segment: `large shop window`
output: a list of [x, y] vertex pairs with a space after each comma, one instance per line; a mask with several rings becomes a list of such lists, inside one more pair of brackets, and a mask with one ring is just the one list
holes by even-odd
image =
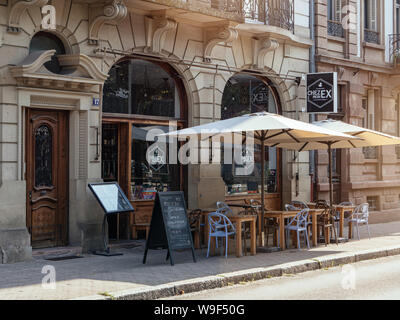
[[103, 95], [103, 126], [102, 161], [103, 179], [107, 181], [118, 181], [132, 201], [143, 200], [154, 200], [157, 191], [176, 191], [182, 189], [182, 174], [183, 170], [176, 160], [170, 161], [171, 152], [178, 152], [178, 148], [170, 150], [170, 144], [161, 142], [155, 144], [157, 134], [183, 128], [185, 124], [186, 96], [184, 92], [183, 85], [175, 70], [166, 64], [139, 59], [123, 61], [112, 67], [109, 73], [109, 77], [105, 83]]
[[[221, 118], [226, 119], [252, 113], [266, 111], [272, 113], [278, 113], [278, 102], [276, 92], [268, 81], [251, 75], [243, 74], [238, 74], [229, 80], [224, 90], [221, 111]], [[222, 164], [222, 177], [226, 185], [226, 195], [261, 193], [260, 174], [261, 176], [261, 149], [259, 145], [255, 145], [254, 156], [255, 163], [253, 172], [249, 175], [239, 175], [245, 170], [237, 170], [242, 166], [232, 161], [233, 164]], [[271, 193], [277, 193], [279, 184], [279, 153], [276, 148], [265, 147], [265, 178], [266, 192]], [[245, 151], [242, 156], [246, 156]]]
[[117, 113], [180, 118], [180, 101], [177, 87], [174, 80], [171, 75], [158, 65], [149, 61], [136, 59], [134, 60], [125, 61], [114, 66], [109, 73], [109, 78], [106, 82], [104, 88], [104, 93], [103, 112], [108, 113]]
[[164, 132], [168, 132], [169, 128], [166, 126], [156, 126], [140, 125], [134, 124], [132, 127], [132, 149], [131, 170], [131, 200], [154, 200], [157, 191], [162, 192], [180, 190], [180, 165], [173, 161], [169, 161], [170, 145], [166, 143], [159, 142], [155, 144], [155, 140], [149, 132], [151, 129], [155, 134]]

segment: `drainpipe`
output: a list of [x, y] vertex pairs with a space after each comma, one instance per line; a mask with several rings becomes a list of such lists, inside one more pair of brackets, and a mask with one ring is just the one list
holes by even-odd
[[[310, 58], [309, 69], [310, 73], [316, 73], [315, 53], [316, 49], [315, 42], [315, 5], [314, 1], [309, 1], [309, 10], [310, 16], [309, 20], [310, 24], [310, 38], [312, 42], [312, 45], [310, 49]], [[311, 200], [316, 200], [313, 199], [314, 195], [314, 188], [316, 180], [316, 167], [315, 163], [316, 159], [316, 151], [310, 151], [310, 170], [311, 196]], [[315, 121], [315, 114], [309, 114], [309, 120], [311, 123]]]

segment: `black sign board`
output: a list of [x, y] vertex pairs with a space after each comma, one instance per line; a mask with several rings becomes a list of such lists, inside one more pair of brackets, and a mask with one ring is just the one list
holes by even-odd
[[102, 227], [104, 247], [104, 251], [95, 251], [94, 254], [105, 256], [109, 256], [122, 255], [121, 253], [111, 253], [107, 238], [106, 227], [107, 215], [128, 212], [133, 212], [134, 209], [120, 187], [117, 182], [108, 182], [106, 183], [87, 184], [88, 186], [93, 193], [105, 212]]
[[337, 72], [331, 72], [329, 73], [317, 73], [307, 74], [307, 112], [312, 113], [337, 113]]
[[143, 263], [146, 263], [147, 253], [149, 249], [168, 249], [167, 259], [170, 258], [171, 265], [174, 265], [173, 250], [187, 249], [191, 249], [194, 262], [196, 262], [191, 232], [187, 214], [185, 201], [183, 192], [180, 191], [176, 192], [161, 192], [157, 193], [151, 219], [150, 229], [146, 243]]
[[112, 214], [117, 213], [130, 212], [134, 211], [134, 209], [120, 187], [117, 182], [110, 182], [106, 183], [87, 184], [104, 210], [106, 214]]

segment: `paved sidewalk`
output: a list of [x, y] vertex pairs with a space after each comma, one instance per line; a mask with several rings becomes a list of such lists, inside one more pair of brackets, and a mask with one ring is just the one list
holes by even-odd
[[[372, 238], [367, 239], [365, 226], [361, 228], [362, 239], [339, 244], [323, 245], [307, 250], [290, 249], [285, 251], [270, 253], [259, 253], [255, 256], [236, 258], [233, 254], [227, 259], [219, 256], [205, 259], [206, 249], [196, 251], [198, 263], [193, 263], [190, 252], [176, 253], [174, 267], [165, 261], [166, 251], [149, 251], [146, 265], [142, 264], [144, 248], [142, 246], [129, 249], [117, 249], [125, 255], [110, 257], [84, 255], [83, 258], [59, 261], [52, 261], [40, 259], [9, 265], [0, 265], [0, 299], [109, 299], [114, 297], [120, 299], [138, 299], [167, 297], [183, 291], [189, 292], [218, 287], [241, 281], [254, 280], [290, 273], [294, 273], [391, 255], [400, 254], [400, 222], [370, 225]], [[47, 265], [55, 266], [56, 274], [56, 289], [42, 288], [42, 268]]]

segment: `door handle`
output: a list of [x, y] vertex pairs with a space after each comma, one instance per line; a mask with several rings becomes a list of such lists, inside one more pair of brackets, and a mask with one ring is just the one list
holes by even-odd
[[30, 200], [32, 200], [32, 191], [29, 191], [28, 195]]

